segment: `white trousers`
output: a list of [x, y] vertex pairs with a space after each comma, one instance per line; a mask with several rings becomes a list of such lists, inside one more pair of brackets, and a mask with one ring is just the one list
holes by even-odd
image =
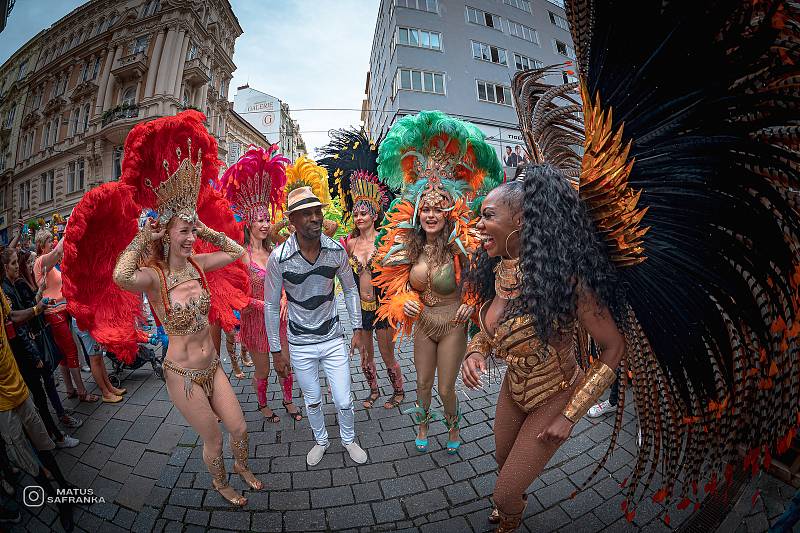
[[308, 419], [317, 443], [324, 446], [328, 444], [328, 433], [326, 429], [322, 407], [322, 394], [319, 376], [320, 365], [327, 380], [333, 401], [336, 406], [341, 439], [344, 445], [355, 441], [353, 400], [351, 394], [351, 379], [348, 354], [342, 337], [318, 344], [306, 345], [297, 345], [289, 344], [290, 360], [298, 383], [303, 393]]

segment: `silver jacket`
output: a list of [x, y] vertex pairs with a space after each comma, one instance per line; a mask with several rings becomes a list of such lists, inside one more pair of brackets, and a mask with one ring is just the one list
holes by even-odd
[[286, 292], [288, 303], [288, 340], [290, 344], [299, 345], [316, 344], [343, 336], [334, 295], [334, 276], [338, 277], [344, 292], [345, 302], [353, 329], [362, 328], [361, 319], [360, 298], [346, 251], [339, 243], [322, 234], [320, 254], [315, 263], [311, 263], [302, 256], [295, 234], [272, 251], [268, 260], [265, 281], [265, 319], [267, 335], [271, 352], [280, 351], [280, 302], [283, 288]]

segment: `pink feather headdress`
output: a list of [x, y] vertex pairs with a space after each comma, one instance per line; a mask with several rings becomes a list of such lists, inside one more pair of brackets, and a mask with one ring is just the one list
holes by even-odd
[[286, 180], [286, 165], [291, 161], [282, 155], [277, 153], [278, 145], [272, 145], [267, 149], [251, 145], [246, 153], [220, 177], [216, 188], [231, 202], [234, 212], [248, 224], [262, 216], [273, 217], [277, 208], [282, 205]]

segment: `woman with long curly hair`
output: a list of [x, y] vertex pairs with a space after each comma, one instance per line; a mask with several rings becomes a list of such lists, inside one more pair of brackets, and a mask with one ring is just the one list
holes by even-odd
[[477, 295], [481, 303], [477, 317], [482, 330], [469, 342], [462, 373], [464, 383], [471, 388], [481, 387], [480, 374], [486, 370], [486, 358], [491, 350], [509, 363], [497, 402], [494, 430], [499, 473], [494, 492], [495, 508], [489, 520], [494, 523], [518, 524], [525, 506], [525, 492], [570, 433], [576, 419], [574, 402], [584, 391], [583, 373], [576, 359], [576, 328], [579, 324], [601, 346], [603, 370], [616, 368], [624, 352], [625, 342], [615, 322], [621, 320], [618, 280], [579, 201], [577, 192], [557, 169], [543, 165], [527, 168], [524, 182], [515, 181], [504, 184], [489, 193], [483, 202], [477, 228], [483, 235], [483, 247], [474, 257], [465, 278], [465, 285]]
[[436, 415], [431, 409], [431, 398], [434, 379], [438, 373], [437, 387], [444, 413], [443, 419], [448, 429], [447, 453], [456, 454], [460, 446], [460, 412], [455, 386], [466, 345], [466, 323], [475, 309], [461, 289], [461, 270], [467, 266], [466, 252], [474, 244], [469, 231], [472, 215], [465, 196], [479, 190], [485, 181], [490, 187], [500, 181], [502, 171], [494, 149], [487, 144], [482, 133], [474, 126], [436, 111], [424, 111], [417, 115], [403, 118], [394, 125], [379, 148], [379, 177], [392, 189], [399, 189], [405, 183], [402, 197], [389, 211], [377, 257], [375, 284], [385, 291], [378, 313], [378, 319], [388, 319], [389, 324], [406, 334], [414, 333], [414, 362], [417, 374], [417, 405], [407, 412], [414, 415], [419, 426], [414, 445], [421, 452], [427, 450], [429, 425]]

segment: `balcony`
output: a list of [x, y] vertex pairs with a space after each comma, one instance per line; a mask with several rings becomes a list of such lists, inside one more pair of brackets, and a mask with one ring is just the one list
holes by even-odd
[[70, 96], [70, 100], [73, 102], [77, 102], [82, 100], [87, 97], [96, 94], [98, 90], [98, 85], [91, 80], [87, 80], [82, 82], [76, 86]]
[[102, 128], [113, 122], [124, 119], [138, 118], [139, 110], [138, 106], [132, 105], [121, 105], [123, 106], [118, 106], [107, 111], [102, 115]]
[[111, 72], [118, 81], [122, 83], [136, 79], [141, 77], [147, 69], [147, 56], [143, 51], [127, 55], [119, 58], [113, 65]]
[[47, 116], [58, 112], [62, 110], [66, 103], [66, 101], [61, 96], [57, 96], [50, 99], [46, 104], [44, 110], [44, 115]]
[[208, 73], [209, 69], [205, 64], [201, 62], [200, 58], [195, 58], [186, 62], [184, 70], [184, 78], [187, 84], [191, 86], [199, 86], [210, 81], [210, 77]]

